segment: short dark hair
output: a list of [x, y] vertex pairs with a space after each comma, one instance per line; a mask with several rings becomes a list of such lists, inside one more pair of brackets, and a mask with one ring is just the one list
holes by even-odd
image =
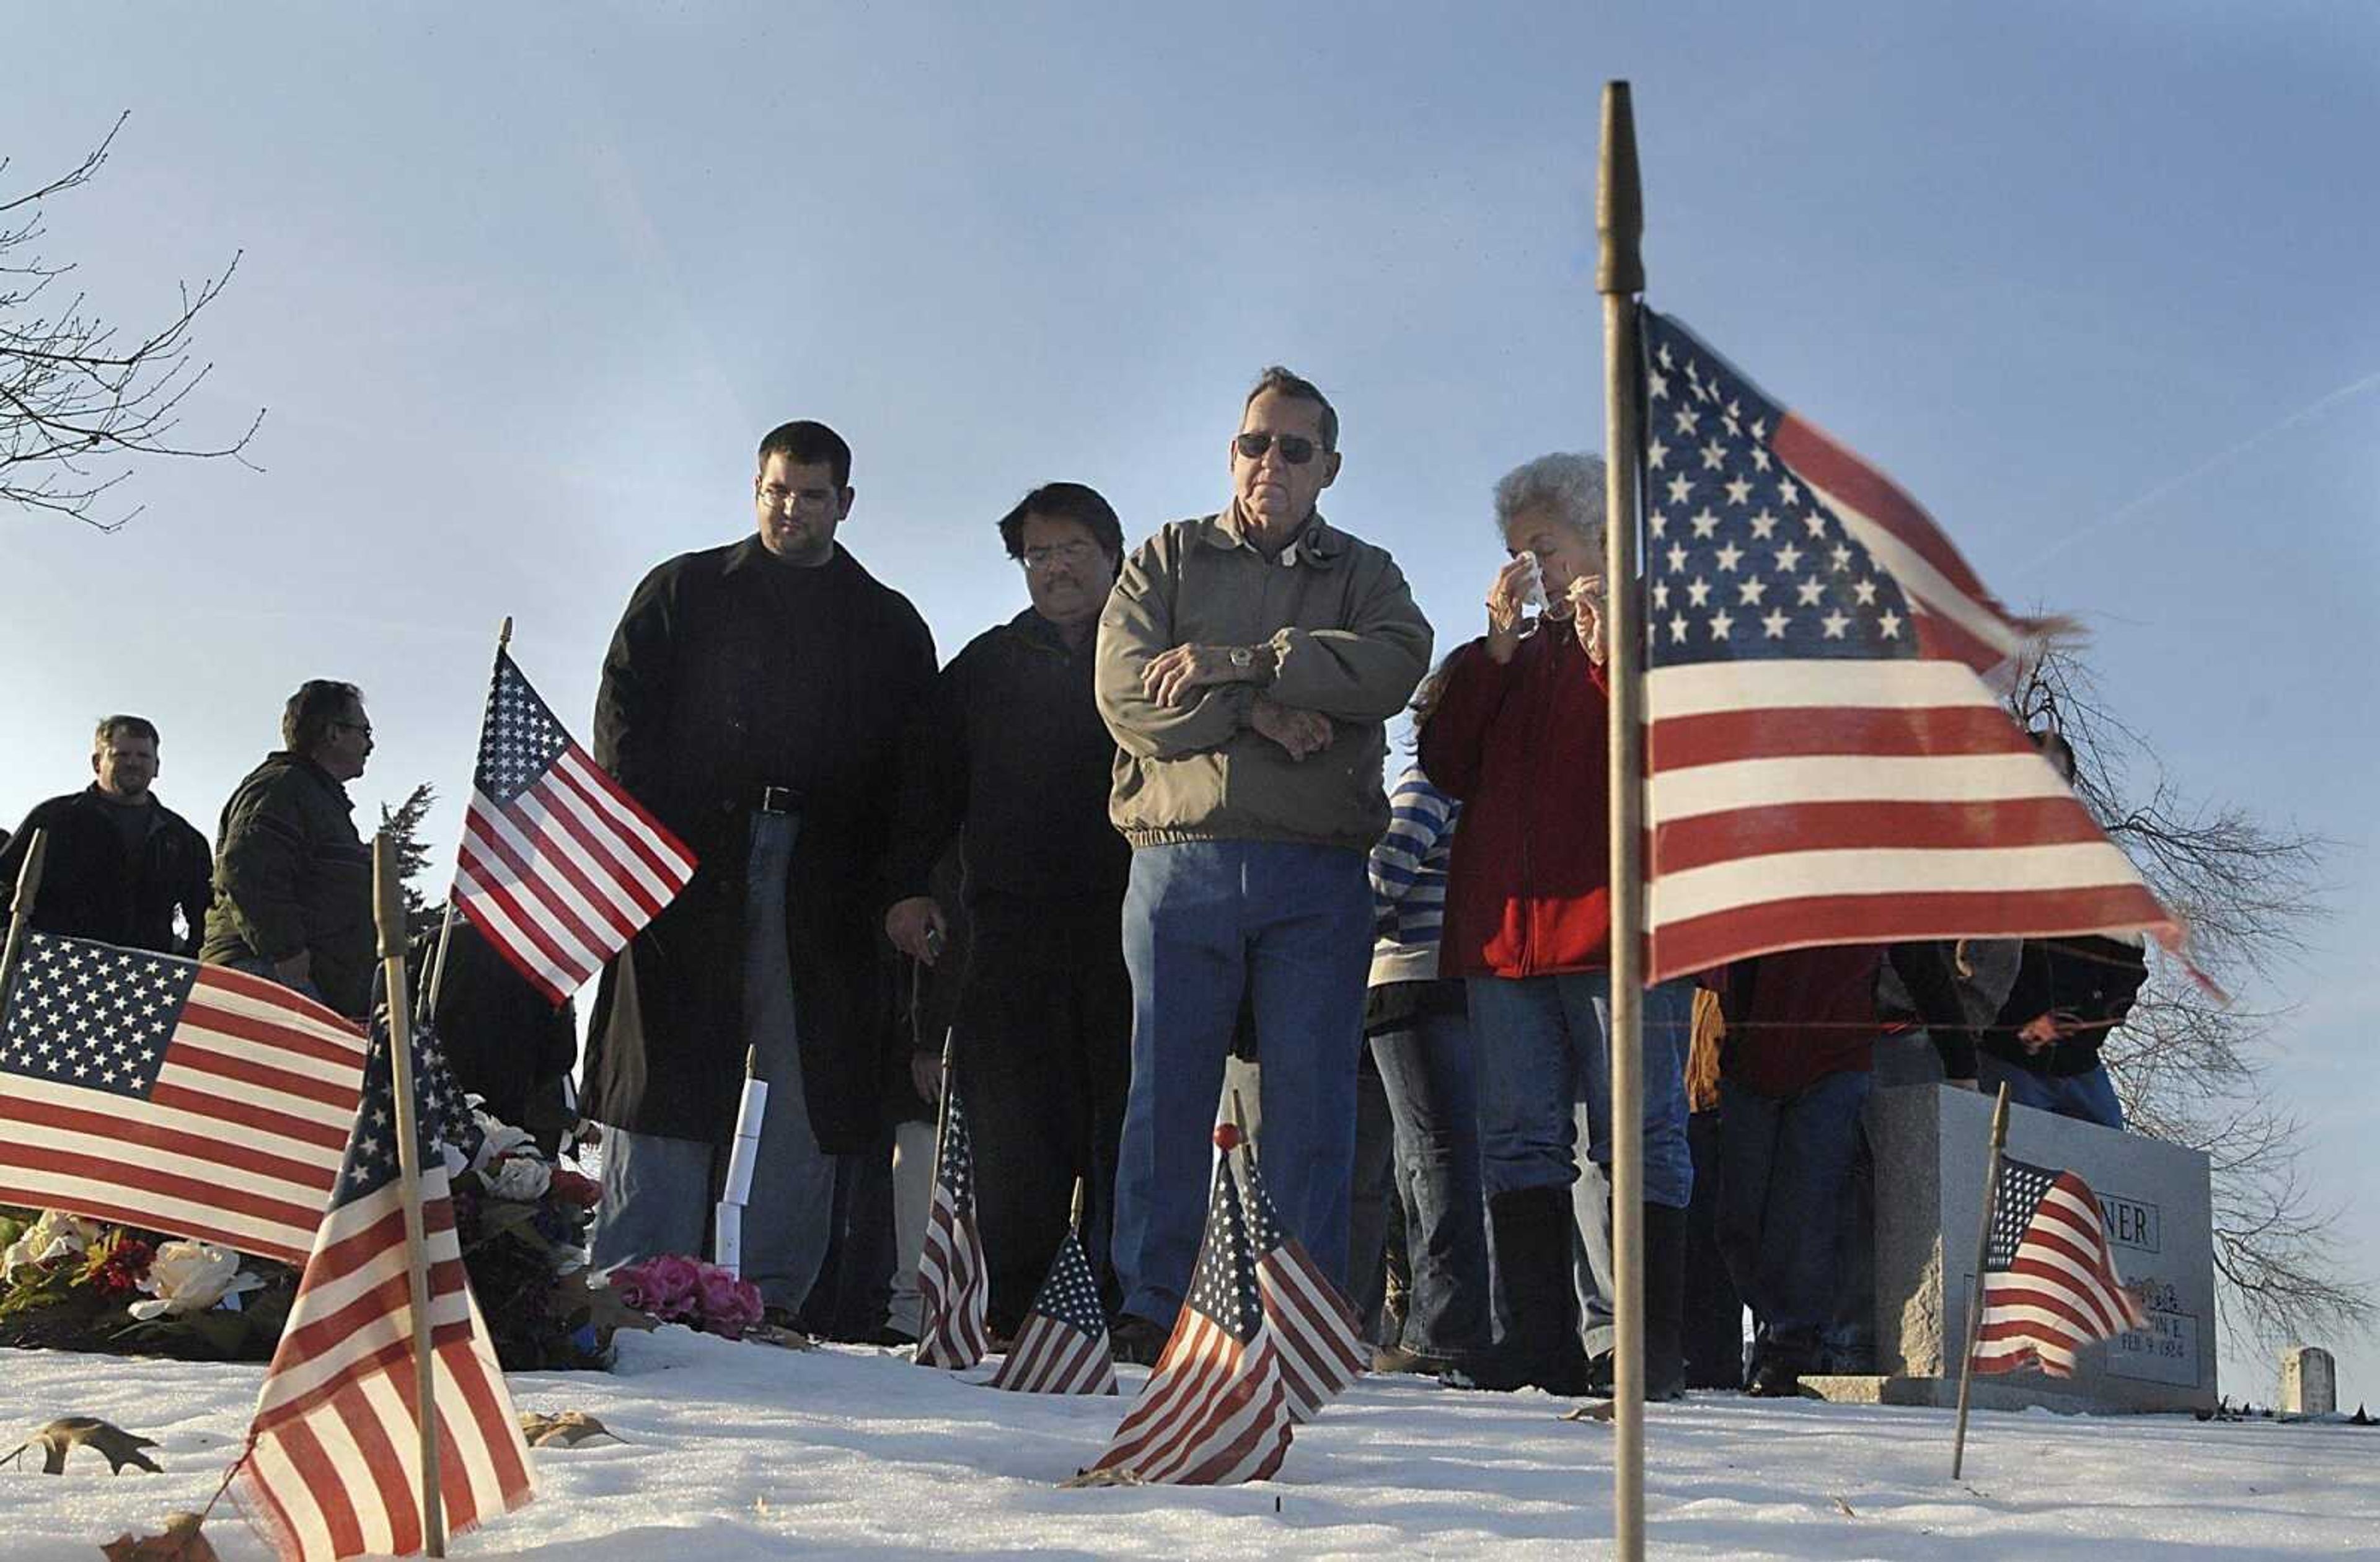
[[327, 738], [330, 726], [342, 719], [350, 703], [360, 703], [362, 696], [358, 685], [334, 680], [314, 679], [303, 683], [285, 703], [281, 728], [285, 750], [304, 754], [320, 746]]
[[160, 742], [160, 736], [154, 725], [145, 718], [133, 714], [116, 714], [103, 716], [98, 720], [94, 736], [94, 752], [104, 750], [120, 734], [147, 738], [153, 747]]
[[1339, 433], [1339, 420], [1335, 409], [1317, 385], [1285, 367], [1276, 364], [1265, 368], [1244, 401], [1244, 412], [1261, 395], [1273, 392], [1293, 399], [1312, 403], [1320, 409], [1319, 431], [1324, 452], [1336, 452]]
[[1120, 570], [1123, 544], [1121, 524], [1111, 505], [1094, 488], [1072, 482], [1053, 482], [1033, 489], [997, 523], [1007, 555], [1014, 559], [1023, 557], [1023, 527], [1027, 518], [1037, 515], [1047, 519], [1075, 521], [1085, 528]]
[[771, 430], [759, 444], [755, 467], [765, 467], [771, 456], [781, 456], [794, 464], [813, 465], [822, 462], [830, 466], [836, 488], [848, 487], [853, 456], [845, 440], [822, 422], [802, 420], [783, 423]]

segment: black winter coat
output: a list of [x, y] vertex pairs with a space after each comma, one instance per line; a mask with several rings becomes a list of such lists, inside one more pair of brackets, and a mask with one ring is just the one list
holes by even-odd
[[698, 856], [696, 877], [603, 972], [591, 1021], [586, 1072], [588, 1116], [631, 1132], [724, 1142], [731, 1135], [743, 1071], [742, 935], [750, 812], [764, 785], [789, 787], [801, 818], [787, 888], [787, 921], [808, 1114], [820, 1147], [837, 1153], [866, 1149], [881, 1128], [880, 1081], [895, 1032], [879, 923], [899, 733], [936, 668], [930, 632], [906, 598], [878, 582], [839, 545], [830, 564], [805, 569], [778, 562], [755, 539], [673, 559], [654, 569], [634, 592], [606, 657], [594, 725], [594, 757]]
[[[49, 799], [35, 807], [0, 854], [0, 899], [12, 893], [35, 829], [47, 833], [42, 878], [29, 925], [36, 931], [166, 954], [195, 955], [202, 938], [207, 912], [212, 902], [211, 848], [202, 834], [152, 796], [154, 822], [137, 855], [129, 855], [95, 785], [79, 792]], [[177, 909], [183, 917], [186, 934], [177, 940], [173, 926]]]

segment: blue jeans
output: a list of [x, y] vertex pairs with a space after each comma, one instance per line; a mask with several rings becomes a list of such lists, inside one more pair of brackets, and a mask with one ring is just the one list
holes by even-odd
[[1826, 1075], [1791, 1097], [1772, 1097], [1722, 1078], [1716, 1239], [1735, 1287], [1755, 1315], [1755, 1358], [1780, 1360], [1802, 1372], [1816, 1365], [1820, 1332], [1831, 1320], [1841, 1272], [1840, 1241], [1859, 1139], [1861, 1115], [1873, 1082], [1866, 1069], [1851, 1069]]
[[[1521, 978], [1471, 978], [1467, 984], [1479, 1100], [1483, 1185], [1488, 1197], [1542, 1186], [1570, 1187], [1577, 1235], [1574, 1273], [1582, 1343], [1591, 1356], [1611, 1348], [1613, 1286], [1609, 1180], [1610, 1100], [1609, 975], [1603, 971]], [[1646, 990], [1641, 1009], [1643, 1201], [1682, 1210], [1690, 1202], [1694, 1178], [1683, 1070], [1691, 1040], [1694, 983], [1682, 978]], [[1587, 1146], [1586, 1165], [1576, 1153], [1582, 1141]]]
[[1370, 1044], [1394, 1124], [1396, 1171], [1410, 1213], [1406, 1229], [1412, 1287], [1401, 1345], [1419, 1354], [1461, 1359], [1488, 1344], [1488, 1283], [1474, 1063], [1468, 1019], [1459, 1014], [1424, 1012], [1405, 1027], [1376, 1033]]
[[2078, 1075], [2050, 1077], [1986, 1053], [1979, 1058], [1979, 1086], [1985, 1094], [1996, 1094], [2000, 1084], [2007, 1083], [2011, 1103], [2119, 1130], [2123, 1128], [2122, 1109], [2104, 1063]]
[[[807, 1109], [786, 932], [785, 886], [799, 822], [793, 814], [755, 812], [747, 863], [743, 972], [745, 1040], [757, 1053], [759, 1077], [770, 1084], [757, 1163], [742, 1228], [742, 1273], [772, 1306], [799, 1309], [819, 1275], [835, 1223], [836, 1159], [818, 1147]], [[711, 1142], [611, 1129], [604, 1136], [601, 1199], [592, 1237], [591, 1262], [598, 1270], [670, 1252], [703, 1258], [710, 1217], [726, 1166], [726, 1150]]]
[[1373, 934], [1373, 904], [1362, 852], [1282, 842], [1213, 841], [1136, 848], [1122, 918], [1123, 952], [1133, 988], [1132, 1077], [1118, 1162], [1113, 1252], [1126, 1312], [1170, 1326], [1189, 1284], [1205, 1224], [1222, 1074], [1245, 994], [1250, 1000], [1260, 1061], [1262, 1174], [1283, 1222], [1336, 1285], [1345, 1287], [1355, 1109], [1354, 1082]]

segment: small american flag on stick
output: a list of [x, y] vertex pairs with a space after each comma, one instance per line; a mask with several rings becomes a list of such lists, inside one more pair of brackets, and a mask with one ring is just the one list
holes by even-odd
[[1294, 1421], [1283, 1385], [1281, 1363], [1260, 1297], [1257, 1258], [1231, 1153], [1217, 1158], [1209, 1216], [1193, 1282], [1172, 1332], [1143, 1391], [1127, 1411], [1105, 1453], [1075, 1482], [1118, 1480], [1189, 1484], [1220, 1484], [1269, 1478], [1278, 1469], [1291, 1442]]
[[[1300, 1423], [1313, 1420], [1325, 1404], [1361, 1377], [1367, 1362], [1353, 1310], [1298, 1239], [1285, 1231], [1263, 1181], [1251, 1146], [1245, 1164], [1247, 1215], [1257, 1260], [1258, 1288], [1264, 1313], [1281, 1362], [1281, 1376], [1292, 1417]], [[1229, 1137], [1242, 1139], [1234, 1128]]]
[[1908, 938], [2034, 935], [2146, 930], [2179, 952], [2180, 927], [2000, 705], [1983, 677], [2023, 653], [2055, 626], [2009, 615], [1915, 500], [1804, 419], [1774, 402], [1675, 321], [1646, 311], [1644, 609], [1646, 636], [1649, 980], [1656, 982], [1777, 949]]
[[456, 900], [492, 946], [556, 1004], [583, 985], [683, 888], [697, 867], [695, 856], [613, 779], [572, 739], [514, 663], [500, 646], [466, 817], [455, 892]]
[[2146, 1314], [2117, 1274], [2095, 1195], [2078, 1175], [2002, 1158], [1980, 1296], [1983, 1312], [1973, 1366], [1977, 1373], [2007, 1373], [2035, 1365], [2049, 1376], [2071, 1377], [2079, 1348], [2148, 1324]]
[[1070, 1227], [1025, 1322], [989, 1386], [1032, 1393], [1110, 1395], [1119, 1392], [1107, 1324], [1095, 1277], [1077, 1233]]
[[359, 1030], [321, 1005], [262, 977], [164, 955], [29, 933], [0, 1037], [0, 1203], [54, 1209], [200, 1239], [292, 1264], [304, 1263], [341, 1169], [363, 1083], [367, 1042]]
[[947, 1050], [943, 1064], [942, 1105], [927, 1232], [918, 1268], [921, 1317], [920, 1336], [913, 1359], [917, 1364], [962, 1370], [981, 1361], [990, 1345], [987, 1324], [988, 1273], [976, 1216], [972, 1142]]
[[[288, 1562], [326, 1562], [364, 1554], [408, 1556], [423, 1550], [413, 1327], [388, 1041], [384, 1021], [375, 1023], [372, 1053], [334, 1204], [323, 1217], [260, 1397], [259, 1408], [231, 1488], [245, 1515]], [[440, 1143], [467, 1119], [460, 1092], [422, 1038], [416, 1037], [414, 1072], [419, 1100], [420, 1196], [428, 1258], [441, 1494], [447, 1531], [457, 1533], [534, 1495], [528, 1452], [489, 1337], [467, 1283]]]

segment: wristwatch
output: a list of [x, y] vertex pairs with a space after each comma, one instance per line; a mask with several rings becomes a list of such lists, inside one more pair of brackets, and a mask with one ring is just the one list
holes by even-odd
[[1256, 647], [1239, 646], [1228, 648], [1228, 657], [1233, 671], [1244, 674], [1253, 671], [1257, 675], [1254, 681], [1269, 683], [1277, 672], [1278, 657], [1274, 647], [1269, 642]]

